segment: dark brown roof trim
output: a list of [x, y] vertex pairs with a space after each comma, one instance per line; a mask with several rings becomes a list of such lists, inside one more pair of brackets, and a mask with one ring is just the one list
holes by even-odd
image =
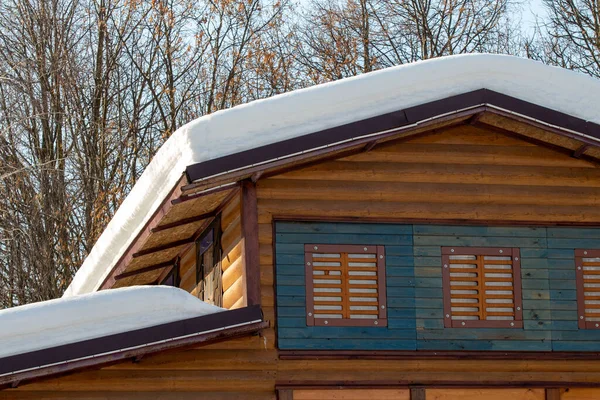
[[0, 388], [24, 381], [51, 375], [62, 374], [74, 370], [108, 364], [131, 358], [179, 347], [227, 339], [233, 337], [256, 332], [269, 325], [264, 320], [260, 306], [251, 306], [164, 324], [83, 341], [6, 357], [0, 359]]
[[486, 89], [473, 91], [409, 108], [309, 134], [207, 161], [187, 166], [186, 173], [190, 182], [196, 181], [226, 172], [231, 171], [309, 150], [331, 145], [363, 136], [405, 127], [425, 120], [461, 110], [484, 105], [495, 107], [564, 129], [580, 133], [592, 139], [600, 139], [600, 125], [554, 110]]

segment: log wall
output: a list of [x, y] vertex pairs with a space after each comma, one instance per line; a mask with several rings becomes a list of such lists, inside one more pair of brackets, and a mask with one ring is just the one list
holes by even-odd
[[[138, 364], [128, 363], [31, 384], [0, 392], [0, 398], [58, 399], [63, 398], [115, 399], [119, 398], [204, 399], [275, 399], [275, 384], [300, 385], [315, 381], [324, 384], [388, 383], [395, 386], [468, 383], [483, 385], [495, 384], [512, 385], [530, 382], [542, 388], [545, 383], [554, 387], [559, 383], [595, 386], [600, 382], [600, 360], [569, 361], [563, 360], [434, 360], [418, 359], [398, 360], [279, 360], [276, 350], [274, 281], [273, 220], [275, 216], [353, 219], [413, 219], [484, 221], [505, 221], [511, 225], [534, 221], [545, 223], [600, 224], [600, 170], [596, 165], [507, 137], [472, 127], [461, 127], [402, 143], [391, 143], [358, 155], [259, 180], [257, 185], [261, 279], [261, 304], [266, 318], [272, 325], [259, 336], [234, 340], [198, 349], [185, 350], [144, 358]], [[223, 241], [226, 257], [223, 261], [224, 283], [229, 269], [234, 267], [242, 252], [235, 211], [223, 214]], [[595, 398], [590, 389], [576, 389], [562, 392], [563, 398]], [[227, 277], [226, 293], [234, 288], [237, 279]], [[240, 299], [233, 295], [227, 304], [234, 306]]]

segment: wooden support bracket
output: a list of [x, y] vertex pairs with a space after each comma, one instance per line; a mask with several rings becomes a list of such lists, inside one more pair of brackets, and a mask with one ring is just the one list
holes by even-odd
[[584, 144], [574, 151], [572, 157], [580, 159], [587, 149], [591, 147], [589, 144]]
[[129, 277], [153, 271], [174, 265], [176, 258], [171, 260], [146, 267], [131, 271], [128, 271], [115, 276], [116, 281]]
[[178, 247], [183, 245], [188, 244], [193, 242], [195, 238], [193, 237], [184, 239], [168, 243], [158, 246], [138, 251], [137, 253], [133, 254], [133, 258], [135, 258], [154, 253]]

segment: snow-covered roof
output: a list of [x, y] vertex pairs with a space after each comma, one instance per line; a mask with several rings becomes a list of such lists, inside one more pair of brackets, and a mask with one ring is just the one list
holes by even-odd
[[96, 291], [125, 251], [180, 178], [188, 166], [327, 129], [480, 89], [488, 89], [588, 121], [600, 124], [600, 81], [579, 73], [512, 56], [475, 54], [440, 58], [408, 64], [291, 92], [242, 105], [202, 117], [179, 128], [159, 150], [100, 237], [64, 295], [68, 296]]
[[164, 286], [139, 286], [102, 291], [15, 307], [0, 311], [0, 358], [34, 351], [159, 325], [167, 323], [226, 311], [225, 309], [207, 304], [182, 289]]

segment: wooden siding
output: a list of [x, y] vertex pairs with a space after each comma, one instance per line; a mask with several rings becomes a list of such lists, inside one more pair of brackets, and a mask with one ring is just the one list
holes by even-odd
[[[462, 382], [478, 385], [512, 385], [533, 382], [542, 387], [545, 382], [556, 388], [558, 382], [577, 383], [581, 386], [597, 386], [600, 381], [600, 360], [447, 360], [443, 359], [359, 360], [280, 360], [276, 351], [274, 281], [273, 216], [357, 219], [380, 218], [458, 219], [472, 221], [503, 220], [513, 224], [533, 220], [545, 223], [600, 223], [600, 171], [596, 165], [495, 133], [472, 127], [462, 127], [400, 143], [377, 146], [370, 152], [259, 180], [257, 184], [261, 282], [261, 304], [265, 317], [272, 325], [259, 336], [237, 339], [203, 348], [183, 350], [145, 357], [138, 363], [125, 363], [95, 371], [89, 371], [0, 391], [0, 399], [140, 399], [145, 398], [176, 399], [276, 399], [275, 384], [301, 385], [316, 381], [320, 385], [381, 385], [385, 383], [400, 387], [411, 385], [450, 385]], [[559, 271], [555, 279], [547, 279], [548, 289], [543, 288], [551, 299], [528, 300], [532, 309], [540, 308], [537, 318], [543, 325], [554, 318], [572, 318], [571, 300], [561, 300], [562, 285], [569, 285], [569, 248], [567, 242], [556, 242], [551, 253], [532, 245], [529, 258], [545, 258], [549, 270]], [[238, 211], [224, 211], [222, 217], [224, 258], [223, 269], [234, 267], [243, 251], [239, 233]], [[408, 244], [389, 244], [386, 248], [397, 247], [397, 252], [386, 256], [399, 258], [395, 267], [402, 278], [411, 273], [414, 257]], [[398, 308], [398, 331], [416, 331], [416, 327], [401, 328], [416, 314], [416, 305]], [[597, 398], [598, 389], [562, 389], [564, 399]], [[278, 313], [279, 318], [296, 317], [302, 307], [290, 306]], [[418, 319], [430, 329], [436, 329], [439, 317], [424, 315]], [[561, 308], [553, 315], [540, 307], [553, 301]], [[568, 330], [559, 332], [564, 337], [559, 343], [574, 343], [567, 338], [580, 333]], [[282, 253], [283, 264], [294, 265], [293, 256]], [[561, 229], [547, 230], [546, 240], [561, 233]], [[415, 287], [406, 287], [404, 293], [414, 298]], [[556, 236], [552, 240], [570, 240], [574, 238]], [[598, 340], [583, 332], [591, 344]], [[425, 303], [419, 312], [432, 309]], [[397, 305], [407, 304], [400, 296]], [[547, 330], [539, 329], [541, 335], [547, 335]], [[528, 268], [538, 271], [533, 262]]]
[[194, 244], [182, 257], [180, 261], [180, 283], [179, 287], [197, 296], [196, 273], [196, 245]]
[[517, 388], [513, 389], [428, 389], [425, 391], [426, 399], [431, 400], [503, 400], [507, 399], [516, 400], [546, 400], [546, 392], [542, 389], [524, 389]]
[[[584, 245], [590, 248], [600, 248], [600, 229], [584, 228], [506, 227], [381, 224], [357, 224], [318, 222], [276, 222], [276, 228], [278, 333], [279, 347], [283, 349], [427, 350], [534, 351], [600, 351], [600, 331], [578, 330], [577, 302], [575, 276], [574, 249]], [[388, 328], [326, 327], [306, 326], [304, 271], [304, 243], [384, 245], [386, 249]], [[473, 247], [515, 247], [520, 249], [523, 309], [523, 329], [444, 328], [441, 250], [442, 246]]]
[[[297, 223], [277, 222], [276, 227], [276, 265], [277, 287], [278, 343], [280, 349], [367, 349], [412, 350], [416, 349], [413, 258], [412, 253], [412, 226], [406, 225], [321, 223]], [[305, 287], [304, 246], [307, 243], [357, 245], [376, 245], [385, 246], [386, 262], [387, 308], [388, 326], [348, 327], [306, 326], [306, 291]]]
[[[597, 387], [600, 376], [600, 360], [575, 361], [555, 360], [427, 360], [410, 359], [402, 360], [279, 360], [275, 351], [264, 349], [262, 339], [257, 337], [219, 344], [208, 347], [171, 352], [144, 358], [137, 363], [128, 362], [94, 371], [89, 371], [24, 385], [18, 388], [0, 391], [0, 399], [155, 399], [276, 400], [276, 383], [283, 383], [300, 388], [308, 382], [319, 382], [318, 387], [329, 384], [334, 388], [342, 386], [349, 388], [355, 383], [375, 387], [387, 384], [398, 389], [405, 389], [410, 385], [426, 386], [431, 384], [438, 387], [468, 382], [485, 388], [465, 388], [426, 389], [428, 400], [438, 393], [455, 394], [461, 398], [459, 393], [488, 394], [492, 391], [484, 387], [497, 384], [512, 386], [511, 382], [535, 382], [536, 387], [543, 388], [546, 381], [550, 387], [561, 387], [556, 382], [578, 382]], [[561, 389], [563, 399], [598, 399], [600, 388], [581, 388]], [[508, 389], [505, 393], [526, 393], [528, 389]], [[473, 395], [470, 399], [484, 400], [489, 397]], [[541, 389], [531, 389], [535, 393]], [[502, 398], [514, 398], [509, 395]]]
[[280, 216], [399, 219], [409, 218], [426, 219], [525, 221], [576, 223], [600, 223], [600, 169], [597, 164], [572, 158], [559, 152], [475, 127], [462, 126], [402, 143], [393, 142], [376, 147], [371, 151], [268, 178], [258, 182], [259, 224], [270, 224], [273, 215]]
[[240, 205], [241, 197], [238, 193], [224, 208], [221, 217], [221, 227], [222, 231], [221, 244], [223, 251], [223, 258], [221, 262], [223, 273], [222, 277], [223, 291], [223, 307], [229, 309], [238, 308], [244, 306], [244, 301], [243, 275], [244, 267], [242, 254], [243, 250], [243, 245], [241, 225], [241, 207]]

